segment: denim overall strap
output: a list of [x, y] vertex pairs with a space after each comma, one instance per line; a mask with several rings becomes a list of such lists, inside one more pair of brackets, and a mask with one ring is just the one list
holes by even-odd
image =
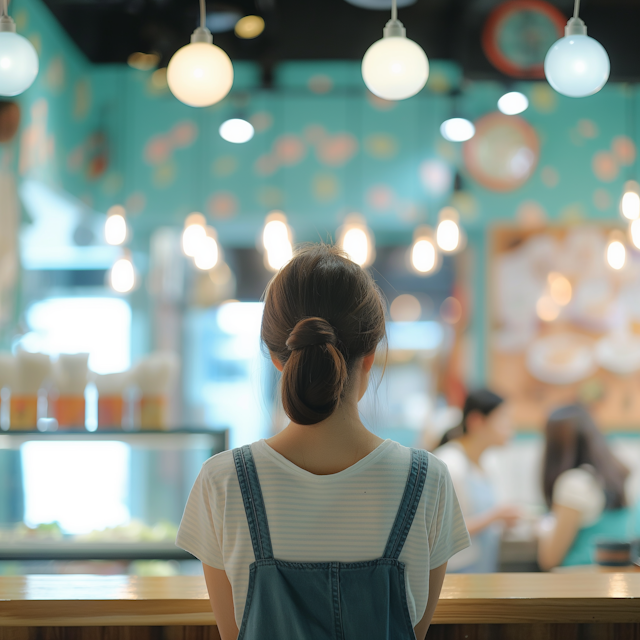
[[383, 558], [398, 559], [407, 537], [419, 504], [427, 474], [428, 462], [427, 451], [411, 448], [411, 465], [402, 499], [383, 555]]
[[255, 465], [250, 446], [246, 445], [233, 450], [234, 459], [252, 542], [255, 560], [272, 559], [273, 555], [268, 523], [261, 489]]

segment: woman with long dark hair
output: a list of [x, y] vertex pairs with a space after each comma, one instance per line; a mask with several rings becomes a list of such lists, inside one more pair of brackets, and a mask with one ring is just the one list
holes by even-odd
[[505, 445], [512, 433], [508, 402], [488, 389], [479, 389], [468, 394], [464, 404], [461, 424], [445, 433], [439, 447], [433, 453], [447, 464], [473, 544], [449, 561], [449, 571], [464, 573], [488, 573], [497, 571], [500, 541], [503, 527], [513, 525], [518, 519], [521, 512], [514, 506], [497, 504], [494, 488], [481, 463], [482, 454], [491, 447]]
[[410, 449], [372, 434], [359, 419], [358, 404], [367, 388], [374, 355], [386, 332], [383, 298], [370, 275], [336, 247], [312, 245], [300, 250], [275, 276], [266, 290], [261, 336], [275, 368], [281, 372], [281, 403], [291, 422], [274, 437], [219, 454], [205, 462], [190, 494], [176, 543], [202, 560], [213, 611], [223, 640], [271, 638], [282, 640], [320, 640], [337, 637], [358, 640], [423, 640], [435, 608], [449, 558], [470, 543], [446, 466], [424, 450]]
[[545, 431], [545, 447], [543, 467], [543, 493], [551, 514], [541, 528], [537, 562], [544, 571], [559, 565], [565, 566], [591, 564], [597, 538], [628, 539], [632, 526], [626, 487], [629, 470], [615, 457], [587, 409], [583, 405], [573, 404], [557, 409], [549, 416]]

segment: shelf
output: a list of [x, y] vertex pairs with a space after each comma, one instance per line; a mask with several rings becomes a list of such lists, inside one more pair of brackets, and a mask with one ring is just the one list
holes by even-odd
[[174, 542], [105, 542], [43, 541], [9, 542], [0, 541], [0, 561], [51, 560], [179, 560], [194, 559], [192, 555], [175, 546]]
[[35, 441], [42, 442], [89, 442], [112, 441], [124, 442], [134, 448], [161, 450], [194, 449], [210, 449], [215, 453], [228, 449], [228, 430], [184, 430], [133, 431], [113, 430], [102, 430], [91, 432], [84, 430], [70, 430], [49, 432], [31, 431], [0, 431], [0, 449], [19, 449], [22, 444]]

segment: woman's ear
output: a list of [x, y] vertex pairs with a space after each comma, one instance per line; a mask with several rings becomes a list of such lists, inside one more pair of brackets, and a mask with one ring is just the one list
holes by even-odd
[[364, 356], [362, 365], [364, 373], [368, 373], [371, 369], [374, 362], [375, 354], [375, 352], [372, 352], [372, 353], [366, 356]]
[[270, 351], [270, 357], [272, 362], [278, 371], [282, 372], [284, 367], [284, 366], [274, 354]]

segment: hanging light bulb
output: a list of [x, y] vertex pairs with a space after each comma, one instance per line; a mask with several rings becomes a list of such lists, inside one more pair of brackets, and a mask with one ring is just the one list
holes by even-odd
[[456, 209], [452, 207], [445, 207], [440, 211], [439, 220], [436, 231], [436, 238], [438, 246], [441, 250], [447, 253], [456, 253], [464, 248], [465, 240], [463, 232], [459, 225], [459, 215]]
[[196, 267], [202, 270], [209, 270], [216, 266], [218, 262], [220, 253], [215, 230], [211, 227], [207, 227], [205, 231], [205, 236], [198, 242], [194, 258], [194, 262]]
[[338, 244], [346, 252], [349, 259], [364, 268], [372, 264], [375, 257], [374, 241], [372, 233], [368, 228], [365, 221], [361, 216], [355, 214], [347, 217], [344, 224], [338, 231]]
[[431, 228], [427, 226], [421, 226], [416, 229], [414, 233], [414, 238], [410, 253], [411, 264], [414, 270], [420, 275], [430, 275], [436, 272], [440, 266], [439, 254], [436, 243], [433, 237], [433, 233]]
[[635, 220], [640, 218], [640, 185], [634, 180], [630, 180], [625, 183], [623, 195], [620, 202], [620, 212], [623, 217], [629, 220]]
[[402, 100], [417, 94], [425, 85], [429, 75], [429, 64], [426, 54], [420, 46], [406, 37], [406, 31], [403, 25], [397, 18], [397, 9], [396, 0], [392, 0], [392, 16], [383, 30], [383, 38], [371, 45], [364, 55], [362, 63], [362, 76], [367, 87], [374, 95], [387, 100]]
[[262, 240], [265, 251], [265, 264], [266, 268], [272, 271], [278, 271], [290, 261], [293, 256], [293, 252], [292, 235], [285, 215], [279, 211], [273, 211], [266, 218], [262, 236]]
[[511, 91], [504, 94], [498, 101], [497, 105], [499, 110], [506, 115], [515, 115], [523, 112], [528, 108], [529, 104], [528, 98], [523, 93], [515, 91]]
[[611, 268], [615, 270], [619, 270], [623, 268], [626, 262], [626, 249], [624, 243], [624, 238], [620, 232], [613, 232], [610, 237], [606, 249], [606, 261]]
[[107, 216], [104, 229], [106, 242], [111, 245], [120, 245], [125, 242], [127, 235], [127, 226], [125, 216], [125, 209], [120, 205], [113, 205], [107, 212]]
[[441, 134], [446, 140], [454, 142], [463, 142], [472, 138], [475, 134], [475, 127], [472, 122], [467, 119], [459, 117], [446, 119], [441, 125], [440, 130]]
[[629, 232], [633, 245], [638, 249], [640, 249], [640, 219], [635, 219], [637, 220], [632, 221], [629, 228]]
[[136, 279], [135, 274], [135, 270], [129, 253], [127, 251], [123, 256], [116, 261], [112, 267], [109, 276], [110, 285], [116, 292], [123, 293], [129, 292], [134, 288]]
[[569, 97], [584, 97], [599, 92], [607, 81], [610, 73], [610, 62], [607, 52], [600, 43], [587, 35], [587, 29], [585, 23], [578, 17], [580, 0], [575, 0], [574, 9], [574, 14], [565, 27], [565, 36], [552, 45], [545, 57], [544, 66], [545, 75], [550, 85], [559, 93]]
[[7, 0], [2, 0], [2, 12], [0, 16], [0, 96], [15, 96], [22, 93], [31, 86], [37, 76], [39, 68], [38, 56], [34, 47], [27, 39], [16, 33], [16, 24], [8, 14], [7, 7]]
[[206, 21], [205, 0], [200, 0], [201, 26], [195, 29], [191, 37], [191, 43], [184, 46], [173, 55], [167, 67], [167, 82], [171, 91], [178, 100], [190, 106], [197, 107], [203, 107], [213, 105], [223, 99], [229, 92], [233, 83], [234, 74], [232, 64], [227, 54], [221, 49], [213, 44], [212, 34], [205, 26]]
[[206, 221], [204, 216], [199, 213], [192, 213], [186, 218], [182, 237], [182, 248], [185, 255], [189, 257], [194, 257], [198, 249], [200, 243], [206, 236]]
[[243, 118], [233, 118], [227, 120], [220, 125], [219, 132], [220, 136], [225, 140], [232, 143], [240, 144], [245, 143], [252, 139], [254, 134], [254, 128], [252, 124]]

